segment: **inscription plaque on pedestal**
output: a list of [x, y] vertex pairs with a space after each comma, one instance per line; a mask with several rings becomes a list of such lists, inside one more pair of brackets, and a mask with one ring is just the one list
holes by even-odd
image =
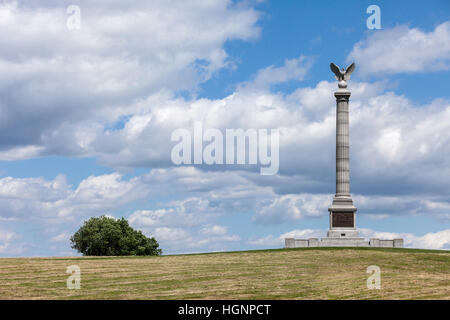
[[333, 212], [332, 215], [332, 227], [335, 228], [353, 228], [354, 226], [354, 215], [353, 213], [341, 212]]

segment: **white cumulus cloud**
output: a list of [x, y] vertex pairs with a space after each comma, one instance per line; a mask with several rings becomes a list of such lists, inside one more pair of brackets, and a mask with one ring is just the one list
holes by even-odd
[[370, 74], [381, 77], [385, 74], [408, 73], [419, 73], [446, 70], [450, 69], [450, 21], [447, 21], [435, 27], [433, 31], [427, 32], [416, 28], [412, 28], [403, 25], [390, 29], [377, 31], [355, 45], [348, 57], [348, 61], [356, 61], [359, 71], [363, 74]]

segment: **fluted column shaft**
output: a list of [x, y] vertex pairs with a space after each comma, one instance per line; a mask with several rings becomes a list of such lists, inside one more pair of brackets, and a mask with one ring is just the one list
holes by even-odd
[[336, 123], [336, 197], [346, 196], [350, 196], [349, 151], [349, 98], [351, 94], [349, 91], [340, 89], [339, 91], [335, 92], [337, 106]]

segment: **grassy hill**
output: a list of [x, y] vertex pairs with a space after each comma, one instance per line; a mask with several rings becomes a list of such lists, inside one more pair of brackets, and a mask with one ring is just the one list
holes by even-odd
[[[0, 299], [450, 299], [450, 251], [366, 248], [306, 248], [250, 251], [152, 257], [76, 257], [54, 258], [0, 258]], [[81, 290], [66, 289], [66, 267], [77, 264], [81, 270]], [[381, 290], [367, 290], [366, 282], [370, 275], [365, 272], [370, 264], [381, 267]]]

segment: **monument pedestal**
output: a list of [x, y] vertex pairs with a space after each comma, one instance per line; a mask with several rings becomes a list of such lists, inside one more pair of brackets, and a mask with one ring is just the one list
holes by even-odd
[[340, 228], [336, 228], [332, 230], [330, 229], [327, 233], [327, 237], [330, 238], [358, 238], [358, 232], [356, 229]]
[[369, 241], [367, 241], [363, 238], [358, 237], [358, 232], [356, 228], [356, 213], [357, 209], [353, 204], [351, 197], [350, 195], [339, 197], [335, 196], [332, 205], [329, 209], [330, 219], [330, 227], [327, 233], [327, 237], [321, 239], [321, 245], [333, 247], [337, 246], [348, 247], [346, 246], [355, 247], [366, 247], [370, 246]]
[[332, 206], [328, 209], [330, 216], [330, 220], [329, 222], [330, 228], [327, 234], [327, 238], [358, 238], [358, 232], [356, 229], [356, 214], [357, 208], [353, 204], [352, 198], [349, 194], [344, 196], [335, 196], [333, 200]]

